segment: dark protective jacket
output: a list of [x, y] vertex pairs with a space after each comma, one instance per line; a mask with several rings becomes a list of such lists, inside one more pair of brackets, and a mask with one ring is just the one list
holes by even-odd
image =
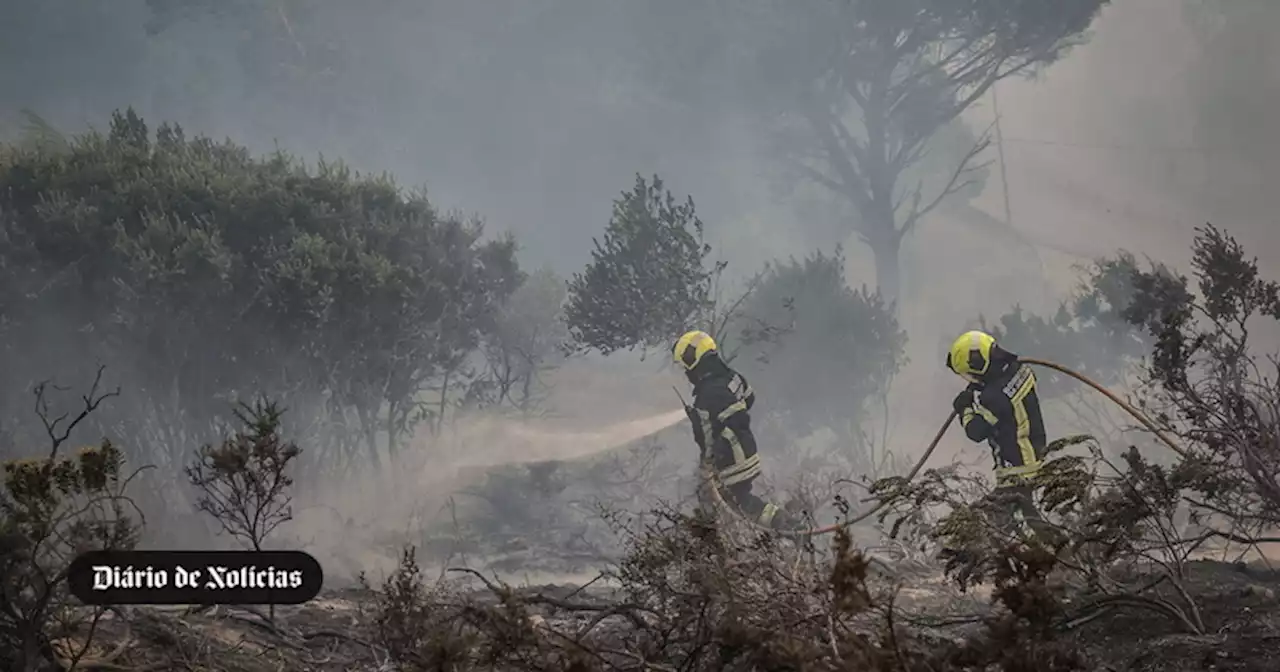
[[1046, 450], [1046, 435], [1033, 371], [1028, 365], [1017, 362], [1017, 355], [996, 349], [992, 356], [992, 366], [980, 384], [970, 384], [965, 391], [973, 401], [967, 405], [956, 403], [965, 432], [970, 440], [976, 442], [986, 441], [992, 449], [998, 485], [1014, 485], [1034, 475], [1040, 468]]
[[755, 401], [755, 395], [745, 377], [733, 370], [715, 355], [708, 355], [687, 374], [694, 387], [690, 413], [695, 441], [699, 447], [702, 461], [715, 470], [722, 485], [729, 486], [750, 481], [759, 475], [761, 470], [756, 441], [751, 429], [749, 413]]

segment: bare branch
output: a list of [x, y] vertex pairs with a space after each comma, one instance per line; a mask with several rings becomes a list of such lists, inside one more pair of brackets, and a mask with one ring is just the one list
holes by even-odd
[[59, 426], [71, 413], [65, 413], [55, 418], [50, 418], [47, 391], [50, 387], [59, 391], [66, 390], [46, 382], [38, 383], [33, 390], [35, 401], [35, 411], [42, 423], [51, 444], [48, 459], [51, 466], [61, 447], [68, 439], [76, 427], [100, 406], [102, 402], [111, 397], [119, 396], [120, 388], [104, 393], [99, 393], [102, 377], [105, 366], [99, 365], [89, 392], [81, 397], [83, 407], [69, 423], [62, 427]]
[[970, 180], [964, 179], [965, 175], [989, 165], [989, 162], [975, 165], [971, 162], [990, 145], [990, 134], [988, 130], [983, 132], [981, 136], [959, 162], [945, 185], [935, 197], [923, 207], [919, 206], [920, 193], [918, 188], [915, 192], [917, 199], [897, 233], [899, 237], [906, 235], [915, 227], [919, 220], [935, 209], [944, 199], [971, 184]]

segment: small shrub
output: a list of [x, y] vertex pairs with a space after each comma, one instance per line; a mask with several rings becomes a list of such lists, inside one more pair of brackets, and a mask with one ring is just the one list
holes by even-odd
[[292, 519], [291, 494], [292, 479], [287, 473], [292, 462], [302, 452], [298, 446], [284, 440], [279, 434], [282, 411], [273, 402], [258, 402], [251, 406], [242, 405], [235, 415], [245, 428], [218, 446], [205, 445], [198, 451], [196, 461], [186, 468], [188, 479], [201, 493], [196, 506], [215, 519], [226, 533], [246, 543], [255, 551], [261, 551], [265, 540], [278, 526]]
[[[52, 386], [41, 384], [35, 388], [36, 408], [51, 444], [47, 456], [9, 461], [3, 465], [3, 489], [0, 493], [0, 669], [17, 670], [64, 669], [75, 664], [89, 648], [91, 641], [85, 641], [78, 651], [54, 644], [76, 631], [83, 620], [67, 588], [67, 573], [73, 559], [82, 553], [98, 550], [128, 550], [136, 544], [143, 517], [125, 493], [133, 474], [126, 473], [124, 458], [119, 448], [106, 438], [99, 445], [83, 447], [73, 455], [61, 454], [72, 433], [105, 400], [119, 392], [100, 393], [101, 368], [77, 415], [51, 415], [47, 395]], [[88, 617], [95, 621], [103, 614], [99, 607]]]
[[[262, 551], [264, 541], [280, 525], [292, 519], [292, 478], [288, 473], [291, 463], [302, 451], [295, 443], [284, 441], [279, 432], [282, 412], [273, 402], [259, 401], [250, 406], [242, 404], [235, 416], [245, 428], [218, 446], [206, 445], [199, 449], [196, 461], [185, 469], [190, 483], [200, 490], [197, 507], [214, 518], [225, 532], [249, 545], [255, 551]], [[274, 620], [274, 604], [268, 608], [268, 619]]]

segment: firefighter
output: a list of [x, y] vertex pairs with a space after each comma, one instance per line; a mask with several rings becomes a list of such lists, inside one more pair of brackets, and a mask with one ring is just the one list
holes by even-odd
[[1045, 456], [1046, 436], [1033, 370], [1029, 366], [1020, 362], [1017, 355], [1001, 348], [992, 335], [979, 331], [968, 331], [954, 341], [946, 357], [946, 366], [969, 383], [954, 399], [953, 407], [960, 419], [966, 435], [973, 442], [987, 442], [991, 448], [995, 465], [997, 498], [1008, 503], [1009, 525], [1017, 525], [1014, 516], [1019, 513], [1034, 533], [1042, 520], [1032, 498], [1033, 482]]
[[692, 424], [694, 439], [700, 450], [700, 463], [716, 475], [723, 498], [746, 516], [767, 527], [795, 529], [798, 521], [774, 503], [765, 501], [751, 492], [753, 482], [762, 472], [755, 438], [751, 430], [749, 413], [755, 402], [755, 394], [745, 378], [722, 361], [713, 338], [703, 331], [690, 331], [679, 338], [673, 348], [673, 359], [684, 368], [686, 376], [693, 387], [692, 403], [685, 408]]

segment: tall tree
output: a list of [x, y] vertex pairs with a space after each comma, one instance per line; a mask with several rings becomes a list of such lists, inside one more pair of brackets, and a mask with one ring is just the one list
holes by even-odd
[[[857, 215], [848, 226], [875, 254], [878, 289], [889, 299], [897, 299], [901, 283], [898, 252], [905, 237], [945, 199], [968, 185], [987, 139], [985, 133], [950, 160], [950, 165], [919, 169], [928, 154], [941, 148], [931, 141], [1002, 79], [1032, 72], [1058, 59], [1079, 40], [1109, 0], [764, 0], [732, 3], [721, 0], [703, 0], [701, 12], [686, 10], [685, 15], [714, 25], [678, 28], [673, 50], [653, 62], [654, 74], [673, 79], [667, 89], [677, 94], [693, 89], [677, 66], [691, 71], [701, 64], [720, 64], [715, 92], [736, 97], [779, 125], [789, 157], [800, 172], [852, 206]], [[718, 47], [698, 38], [725, 34]], [[929, 180], [920, 174], [941, 171], [942, 179]], [[714, 54], [738, 53], [737, 59], [715, 58]]]
[[[920, 183], [902, 183], [901, 176], [924, 158], [931, 138], [986, 94], [996, 82], [1054, 61], [1082, 34], [1108, 0], [1020, 0], [846, 0], [842, 2], [809, 2], [811, 16], [826, 25], [824, 38], [797, 63], [810, 73], [799, 72], [796, 105], [788, 120], [799, 125], [808, 138], [797, 157], [805, 174], [849, 202], [860, 214], [852, 229], [875, 255], [877, 284], [887, 297], [897, 297], [900, 289], [899, 251], [904, 238], [945, 198], [966, 185], [976, 158], [988, 142], [985, 134], [954, 163], [946, 180], [930, 193]], [[796, 39], [783, 53], [805, 43]]]

